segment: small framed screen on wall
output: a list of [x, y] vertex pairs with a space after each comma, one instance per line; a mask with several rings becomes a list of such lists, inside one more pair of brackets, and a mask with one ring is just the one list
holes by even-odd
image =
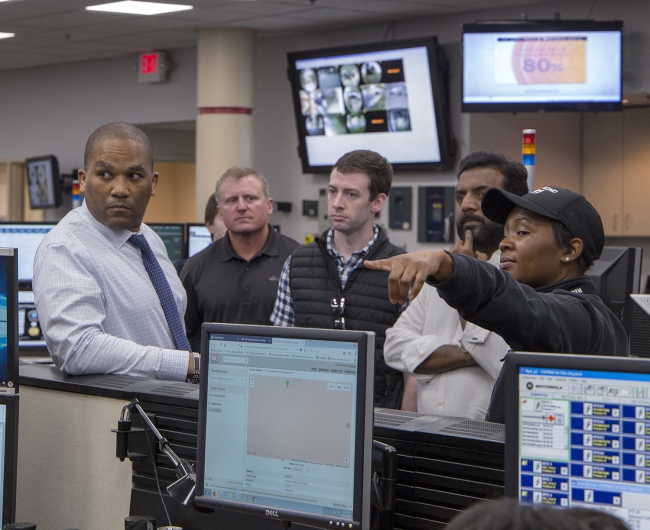
[[454, 208], [455, 188], [450, 186], [444, 186], [440, 187], [418, 187], [418, 242], [437, 243], [451, 243], [454, 239], [455, 222], [454, 213]]

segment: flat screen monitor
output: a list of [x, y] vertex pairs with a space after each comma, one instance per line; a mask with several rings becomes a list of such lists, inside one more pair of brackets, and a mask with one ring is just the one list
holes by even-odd
[[0, 222], [0, 247], [15, 248], [18, 250], [18, 280], [22, 289], [31, 290], [31, 284], [33, 276], [33, 267], [35, 254], [40, 244], [49, 232], [57, 224], [44, 222], [35, 223], [21, 222]]
[[187, 223], [187, 237], [186, 235], [187, 243], [188, 257], [191, 257], [205, 248], [212, 243], [212, 236], [205, 224], [201, 223]]
[[15, 393], [18, 387], [18, 299], [17, 264], [16, 250], [12, 248], [0, 248], [0, 394]]
[[650, 515], [650, 362], [643, 359], [598, 356], [522, 353], [510, 353], [505, 357], [506, 399], [505, 491], [507, 496], [519, 498], [520, 502], [565, 507], [580, 506], [604, 510], [623, 519], [630, 528], [647, 528]]
[[463, 24], [462, 112], [579, 111], [596, 110], [622, 110], [622, 22], [568, 21], [546, 21], [486, 22]]
[[185, 258], [185, 245], [184, 240], [185, 226], [181, 223], [146, 223], [162, 240], [165, 245], [169, 259], [173, 264]]
[[30, 205], [32, 209], [56, 208], [62, 204], [62, 194], [58, 161], [56, 157], [52, 155], [30, 158], [26, 160], [26, 165]]
[[16, 512], [17, 457], [18, 439], [18, 423], [19, 397], [15, 395], [0, 395], [0, 475], [2, 479], [0, 483], [0, 496], [2, 519], [2, 525], [15, 522]]
[[369, 529], [373, 410], [374, 334], [367, 332], [227, 324], [203, 324], [198, 438], [196, 504], [203, 507], [227, 509], [324, 528]]
[[605, 246], [599, 259], [595, 261], [593, 267], [585, 273], [593, 280], [596, 289], [596, 293], [613, 313], [619, 318], [629, 336], [631, 316], [631, 294], [640, 293], [642, 248], [638, 247], [615, 247]]
[[447, 140], [450, 128], [448, 119], [446, 65], [435, 37], [288, 53], [289, 70], [299, 137], [299, 152], [305, 173], [330, 171], [335, 162], [344, 154], [355, 149], [367, 149], [375, 151], [388, 159], [396, 170], [446, 169], [447, 165]]

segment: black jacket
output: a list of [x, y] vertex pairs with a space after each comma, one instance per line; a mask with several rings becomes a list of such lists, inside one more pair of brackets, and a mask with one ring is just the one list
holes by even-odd
[[[456, 308], [463, 318], [500, 335], [513, 350], [520, 351], [619, 356], [629, 356], [628, 338], [622, 325], [618, 319], [594, 293], [594, 283], [586, 276], [576, 277], [536, 289], [519, 283], [509, 274], [491, 265], [463, 255], [454, 255], [454, 273], [446, 281], [438, 283], [431, 279], [430, 283], [438, 289], [442, 298], [452, 307]], [[503, 422], [505, 398], [501, 376], [496, 383], [486, 417], [488, 421]]]
[[[362, 266], [353, 271], [342, 290], [340, 277], [333, 258], [328, 254], [326, 247], [327, 231], [312, 244], [298, 248], [292, 253], [289, 280], [294, 312], [294, 324], [299, 327], [335, 328], [334, 321], [336, 317], [331, 307], [332, 298], [345, 297], [344, 315], [347, 330], [374, 331], [376, 336], [374, 402], [375, 406], [390, 408], [399, 408], [403, 391], [403, 374], [387, 366], [382, 353], [386, 329], [394, 324], [400, 313], [400, 306], [389, 302], [387, 286], [388, 273], [384, 271], [375, 271]], [[366, 259], [373, 260], [388, 258], [405, 252], [391, 243], [381, 228], [376, 241]]]

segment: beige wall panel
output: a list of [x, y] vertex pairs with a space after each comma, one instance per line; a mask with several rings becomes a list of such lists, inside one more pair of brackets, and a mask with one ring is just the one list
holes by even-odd
[[583, 117], [583, 193], [586, 197], [600, 213], [606, 236], [618, 236], [623, 235], [623, 152], [622, 144], [623, 132], [623, 118], [622, 113], [612, 112], [586, 113]]
[[650, 202], [650, 107], [626, 109], [623, 113], [623, 187], [624, 233], [628, 236], [650, 236], [650, 210], [648, 206]]
[[144, 222], [160, 222], [177, 223], [194, 222], [196, 206], [195, 201], [195, 183], [196, 165], [192, 163], [166, 162], [156, 162], [154, 168], [160, 175], [156, 189], [156, 194], [151, 198], [144, 218]]
[[581, 192], [581, 173], [582, 129], [580, 113], [521, 113], [517, 114], [497, 113], [475, 113], [470, 115], [470, 152], [476, 150], [488, 150], [502, 153], [517, 161], [522, 161], [522, 129], [536, 129], [536, 149], [535, 188], [547, 186], [558, 186]]

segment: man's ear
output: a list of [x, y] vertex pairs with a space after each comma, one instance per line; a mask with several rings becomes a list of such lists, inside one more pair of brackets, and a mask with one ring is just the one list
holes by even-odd
[[159, 175], [159, 173], [157, 172], [153, 172], [152, 177], [152, 189], [151, 196], [155, 195], [156, 191], [156, 186], [158, 181]]
[[375, 199], [371, 201], [371, 208], [370, 208], [373, 213], [378, 213], [383, 207], [387, 200], [387, 195], [383, 193], [379, 193]]
[[78, 179], [80, 183], [80, 192], [83, 193], [85, 192], [85, 188], [87, 175], [84, 169], [79, 169], [78, 172]]

